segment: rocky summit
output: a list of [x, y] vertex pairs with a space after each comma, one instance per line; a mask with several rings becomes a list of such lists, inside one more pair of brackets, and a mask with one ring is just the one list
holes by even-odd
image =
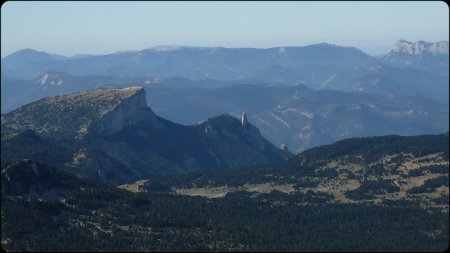
[[243, 126], [238, 118], [227, 115], [221, 115], [198, 125], [188, 126], [177, 124], [159, 117], [147, 106], [144, 88], [133, 86], [120, 89], [102, 89], [63, 96], [49, 97], [29, 104], [2, 116], [2, 164], [24, 159], [33, 159], [74, 172], [79, 176], [102, 181], [124, 182], [144, 178], [149, 178], [161, 175], [170, 175], [203, 170], [223, 170], [259, 164], [273, 164], [282, 162], [292, 155], [289, 151], [280, 150], [264, 138], [256, 127], [246, 121]]
[[[395, 47], [382, 59], [382, 63], [391, 66], [398, 68], [408, 68], [413, 69], [417, 72], [419, 70], [429, 76], [422, 82], [425, 83], [430, 84], [432, 79], [439, 81], [441, 88], [436, 89], [447, 94], [448, 92], [449, 45], [447, 41], [434, 42], [434, 43], [422, 41], [418, 41], [413, 43], [405, 40], [399, 40], [395, 45]], [[430, 88], [430, 85], [426, 86]], [[447, 92], [445, 92], [446, 88]]]
[[125, 127], [136, 123], [145, 119], [156, 121], [154, 113], [147, 107], [144, 88], [135, 86], [119, 89], [104, 89], [75, 93], [70, 95], [50, 97], [31, 103], [3, 116], [1, 120], [2, 128], [2, 136], [19, 132], [30, 128], [44, 136], [56, 135], [59, 137], [79, 139], [89, 133], [102, 134], [109, 134], [119, 131]]
[[417, 55], [422, 54], [426, 52], [434, 54], [448, 54], [449, 52], [449, 46], [448, 41], [442, 41], [433, 43], [424, 41], [410, 42], [402, 39], [398, 41], [397, 42], [393, 50], [394, 52], [401, 53], [399, 52], [404, 53]]

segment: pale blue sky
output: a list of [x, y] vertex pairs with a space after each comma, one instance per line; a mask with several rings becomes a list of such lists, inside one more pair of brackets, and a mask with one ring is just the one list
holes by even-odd
[[443, 2], [267, 2], [238, 2], [6, 2], [1, 9], [1, 53], [3, 57], [15, 51], [26, 48], [69, 56], [82, 53], [105, 54], [125, 50], [139, 50], [160, 45], [247, 47], [265, 48], [283, 46], [302, 46], [310, 44], [326, 42], [344, 46], [354, 46], [372, 55], [387, 53], [398, 39], [404, 39], [412, 41], [423, 40], [433, 42], [449, 39], [449, 7]]

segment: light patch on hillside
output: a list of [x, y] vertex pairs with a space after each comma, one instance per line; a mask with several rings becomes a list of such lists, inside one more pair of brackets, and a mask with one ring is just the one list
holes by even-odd
[[279, 122], [286, 126], [287, 128], [291, 128], [291, 125], [287, 122], [284, 120], [279, 116], [271, 112], [270, 111], [270, 115]]
[[128, 191], [136, 193], [137, 192], [144, 192], [144, 191], [141, 187], [145, 185], [149, 180], [139, 180], [135, 182], [130, 184], [125, 184], [117, 186], [117, 188], [123, 189]]
[[335, 200], [331, 202], [352, 203], [356, 203], [359, 201], [355, 201], [350, 199], [345, 196], [345, 192], [357, 189], [360, 185], [359, 181], [357, 180], [349, 180], [331, 179], [333, 180], [328, 180], [324, 181], [318, 185], [315, 189], [310, 189], [316, 192], [328, 193], [334, 196]]
[[400, 165], [400, 169], [404, 171], [405, 172], [416, 169], [420, 167], [426, 166], [437, 165], [447, 165], [450, 163], [447, 161], [442, 160], [441, 153], [437, 153], [439, 154], [432, 154], [425, 156], [410, 159], [410, 160], [406, 161]]
[[75, 153], [73, 157], [73, 162], [71, 162], [75, 165], [81, 164], [80, 163], [81, 160], [86, 158], [86, 151], [88, 150], [84, 149], [80, 149], [77, 153]]
[[198, 196], [210, 198], [219, 198], [224, 197], [227, 193], [235, 191], [236, 188], [232, 187], [224, 186], [220, 186], [222, 187], [214, 187], [208, 188], [210, 187], [199, 188], [179, 189], [175, 189], [175, 193], [182, 195], [194, 196]]
[[[372, 202], [379, 205], [384, 199], [388, 200], [411, 199], [411, 200], [418, 199], [427, 207], [433, 199], [449, 195], [448, 187], [437, 187], [432, 193], [409, 194], [407, 191], [413, 188], [422, 186], [428, 180], [449, 175], [446, 173], [425, 173], [424, 175], [414, 176], [409, 175], [410, 171], [425, 167], [436, 165], [440, 165], [449, 166], [449, 162], [442, 157], [443, 153], [430, 154], [425, 156], [415, 157], [409, 153], [399, 153], [401, 154], [387, 155], [374, 162], [364, 165], [364, 160], [360, 156], [361, 162], [348, 162], [346, 156], [335, 160], [331, 160], [315, 170], [317, 172], [333, 168], [338, 171], [339, 177], [332, 179], [320, 179], [320, 183], [317, 187], [308, 189], [303, 189], [304, 192], [310, 190], [332, 194], [336, 199], [332, 202], [354, 203], [358, 203], [362, 201], [353, 201], [345, 196], [345, 192], [357, 189], [360, 185], [360, 181], [353, 179], [348, 179], [348, 173], [351, 172], [357, 176], [362, 176], [369, 167], [378, 165], [382, 165], [386, 170], [380, 178], [384, 180], [392, 180], [392, 183], [401, 189], [397, 192], [379, 194], [372, 200], [365, 200], [362, 202]], [[375, 180], [379, 176], [373, 175], [365, 176], [368, 179]], [[436, 206], [448, 211], [448, 204]], [[398, 169], [398, 173], [388, 173], [392, 169]]]
[[210, 198], [220, 198], [226, 196], [227, 193], [231, 192], [242, 191], [262, 193], [269, 193], [275, 190], [286, 193], [291, 193], [295, 191], [292, 184], [277, 185], [273, 183], [266, 183], [262, 184], [246, 184], [242, 186], [238, 187], [230, 187], [226, 186], [214, 187], [192, 188], [186, 189], [174, 189], [176, 193], [181, 195], [198, 196]]

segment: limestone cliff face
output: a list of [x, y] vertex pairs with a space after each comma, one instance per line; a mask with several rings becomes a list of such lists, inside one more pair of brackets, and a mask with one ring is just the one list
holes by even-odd
[[48, 97], [24, 106], [12, 112], [2, 116], [2, 139], [6, 135], [13, 135], [24, 130], [31, 129], [43, 136], [50, 136], [58, 138], [80, 139], [89, 134], [110, 134], [121, 130], [126, 127], [137, 123], [144, 120], [148, 120], [157, 125], [161, 124], [151, 109], [147, 106], [146, 101], [145, 92], [142, 87], [134, 86], [120, 89], [104, 89], [75, 93], [69, 95], [63, 96]]
[[424, 53], [427, 52], [434, 54], [448, 54], [449, 52], [449, 46], [448, 41], [442, 41], [433, 43], [422, 41], [418, 41], [414, 43], [404, 40], [399, 40], [395, 45], [393, 52], [399, 53], [403, 53], [415, 55], [419, 55]]
[[434, 75], [445, 76], [448, 71], [448, 62], [449, 48], [448, 41], [443, 41], [432, 43], [423, 41], [411, 42], [404, 40], [399, 40], [394, 47], [382, 60], [382, 62], [388, 65], [399, 67], [407, 67], [419, 69], [426, 71]]
[[118, 105], [112, 110], [104, 115], [101, 119], [98, 124], [96, 124], [93, 130], [95, 134], [111, 134], [119, 131], [127, 127], [138, 123], [139, 122], [146, 120], [152, 121], [153, 123], [158, 124], [159, 123], [155, 116], [154, 112], [148, 107], [146, 103], [146, 99], [145, 90], [140, 87], [130, 87], [132, 95], [120, 101]]

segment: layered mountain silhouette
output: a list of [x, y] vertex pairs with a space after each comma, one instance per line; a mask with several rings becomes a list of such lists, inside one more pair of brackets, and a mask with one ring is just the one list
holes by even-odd
[[[2, 109], [11, 109], [22, 103], [31, 102], [43, 97], [68, 94], [73, 92], [101, 87], [124, 87], [132, 83], [140, 85], [146, 89], [146, 97], [155, 112], [166, 119], [183, 124], [195, 124], [207, 118], [228, 112], [239, 117], [243, 111], [247, 112], [250, 120], [262, 133], [267, 138], [277, 146], [284, 144], [292, 151], [298, 152], [311, 147], [350, 137], [392, 134], [407, 135], [425, 133], [437, 133], [448, 130], [448, 105], [415, 95], [371, 94], [364, 92], [346, 92], [326, 90], [312, 90], [304, 85], [290, 86], [270, 83], [254, 84], [241, 84], [231, 81], [220, 81], [208, 80], [194, 81], [182, 78], [173, 78], [163, 79], [144, 77], [82, 76], [75, 76], [59, 72], [51, 71], [31, 81], [16, 80], [2, 83]], [[388, 70], [392, 67], [386, 66], [382, 68]], [[404, 76], [410, 76], [406, 71]], [[417, 70], [404, 70], [413, 72]], [[442, 90], [436, 90], [442, 94]]]
[[294, 152], [299, 152], [310, 147], [325, 144], [348, 137], [393, 134], [407, 135], [425, 133], [437, 133], [448, 130], [448, 42], [410, 42], [400, 39], [390, 52], [381, 59], [374, 58], [355, 48], [343, 47], [325, 43], [301, 47], [284, 47], [265, 49], [243, 48], [239, 49], [198, 47], [157, 47], [140, 51], [121, 52], [107, 55], [87, 55], [68, 57], [49, 54], [28, 49], [17, 52], [2, 59], [2, 113], [8, 112], [26, 104], [48, 96], [62, 95], [104, 87], [124, 87], [134, 84], [144, 87], [147, 91], [147, 98], [156, 113], [172, 121], [184, 124], [194, 124], [207, 118], [226, 113], [238, 116], [245, 110], [251, 122], [276, 146], [285, 145]]
[[448, 106], [432, 100], [417, 96], [385, 95], [355, 92], [346, 92], [327, 90], [314, 91], [303, 85], [288, 87], [261, 85], [239, 85], [217, 88], [176, 89], [162, 86], [145, 87], [148, 91], [147, 95], [152, 107], [160, 116], [185, 124], [192, 124], [210, 116], [225, 112], [239, 116], [241, 111], [247, 112], [248, 119], [273, 143], [278, 146], [284, 144], [295, 153], [319, 145], [330, 144], [338, 140], [352, 137], [394, 134], [411, 135], [427, 133], [436, 134], [448, 130], [448, 119], [449, 115]]
[[250, 165], [281, 162], [291, 155], [288, 151], [276, 148], [261, 135], [258, 129], [249, 123], [243, 124], [239, 119], [226, 115], [211, 118], [199, 125], [187, 126], [177, 124], [157, 116], [146, 104], [145, 90], [140, 87], [134, 86], [120, 89], [102, 89], [63, 96], [49, 97], [29, 104], [2, 116], [2, 164], [21, 159], [32, 159], [61, 167], [82, 176], [98, 180], [123, 182], [139, 178], [146, 178], [158, 175], [167, 175], [200, 170], [221, 170], [237, 168]]
[[[27, 49], [16, 52], [2, 59], [2, 83], [15, 79], [26, 80], [36, 80], [45, 90], [51, 85], [51, 74], [46, 78], [47, 71], [64, 72], [73, 75], [113, 76], [166, 78], [179, 77], [195, 80], [209, 79], [227, 81], [260, 83], [273, 82], [291, 85], [304, 84], [313, 89], [327, 89], [403, 95], [419, 95], [434, 99], [448, 104], [448, 41], [432, 43], [423, 41], [411, 42], [400, 39], [388, 54], [380, 59], [368, 55], [356, 48], [339, 46], [325, 43], [299, 47], [280, 47], [264, 49], [246, 48], [198, 47], [157, 47], [139, 51], [122, 52], [104, 55], [90, 55], [65, 57]], [[54, 80], [54, 86], [62, 85], [60, 81]]]
[[[19, 51], [2, 59], [2, 73], [24, 79], [33, 78], [51, 69], [77, 75], [113, 75], [170, 77], [179, 76], [195, 80], [205, 78], [224, 80], [258, 78], [266, 79], [268, 71], [276, 70], [273, 74], [284, 72], [297, 75], [314, 66], [324, 65], [336, 70], [342, 67], [350, 67], [366, 63], [373, 62], [373, 58], [356, 48], [342, 47], [325, 43], [302, 47], [282, 47], [265, 49], [245, 48], [199, 47], [176, 47], [169, 50], [161, 50], [161, 48], [152, 48], [134, 52], [123, 52], [114, 54], [79, 57], [73, 57], [63, 58], [29, 49]], [[283, 78], [279, 74], [271, 79]]]

